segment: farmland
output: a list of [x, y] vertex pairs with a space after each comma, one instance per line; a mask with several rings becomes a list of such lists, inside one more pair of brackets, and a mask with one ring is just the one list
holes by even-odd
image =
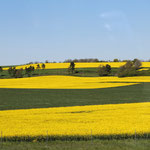
[[[104, 62], [94, 63], [90, 62], [92, 63], [75, 63], [75, 69], [73, 74], [70, 73], [68, 69], [68, 68], [70, 64], [68, 63], [44, 63], [45, 67], [43, 70], [42, 65], [43, 64], [33, 64], [28, 65], [12, 66], [13, 69], [15, 67], [16, 70], [21, 70], [20, 77], [25, 77], [23, 78], [30, 77], [44, 76], [55, 75], [71, 76], [84, 77], [98, 77], [99, 75], [99, 68], [101, 65], [105, 65], [104, 66], [108, 64], [111, 66], [111, 71], [109, 74], [109, 76], [117, 76], [119, 69], [120, 66], [125, 65], [125, 62]], [[136, 76], [149, 76], [150, 74], [150, 62], [142, 62], [142, 66], [136, 72]], [[3, 67], [3, 71], [0, 71], [0, 79], [14, 78], [16, 76], [9, 72], [10, 67], [6, 66], [8, 67]], [[30, 66], [34, 67], [34, 70], [28, 73], [27, 74], [26, 68], [30, 67]], [[38, 69], [37, 67], [39, 65]]]
[[[79, 145], [86, 140], [90, 146], [91, 140], [92, 139], [94, 143], [101, 139], [102, 140], [114, 139], [111, 144], [118, 143], [122, 139], [128, 139], [127, 143], [135, 143], [133, 139], [137, 138], [140, 139], [137, 143], [142, 143], [145, 138], [148, 140], [150, 136], [149, 112], [150, 108], [150, 83], [149, 68], [143, 68], [138, 71], [148, 73], [141, 76], [128, 77], [120, 78], [113, 75], [117, 72], [119, 65], [112, 68], [113, 74], [106, 77], [99, 77], [94, 66], [93, 68], [89, 67], [77, 68], [80, 73], [76, 74], [68, 75], [65, 68], [51, 68], [35, 70], [34, 74], [39, 74], [31, 77], [17, 78], [6, 77], [7, 75], [0, 79], [0, 96], [1, 94], [0, 103], [0, 125], [2, 141], [8, 141], [2, 146], [7, 147], [9, 144], [13, 146], [12, 141], [16, 142], [21, 141], [25, 142], [29, 141], [35, 143], [28, 146], [36, 147], [37, 142], [59, 140], [59, 144], [61, 145], [61, 141], [68, 141], [73, 140], [73, 144]], [[99, 141], [97, 144], [102, 146], [104, 143]], [[2, 75], [7, 74], [7, 70], [4, 70]], [[118, 138], [118, 142], [114, 140]], [[75, 143], [79, 140], [79, 143]], [[58, 142], [53, 142], [54, 144]]]
[[12, 138], [13, 139], [20, 137], [23, 141], [28, 135], [31, 139], [35, 139], [39, 140], [47, 136], [51, 139], [77, 139], [75, 138], [82, 139], [90, 139], [92, 135], [94, 139], [95, 138], [107, 138], [111, 137], [117, 138], [135, 136], [135, 130], [138, 137], [142, 137], [149, 136], [150, 128], [150, 120], [149, 115], [150, 103], [148, 102], [146, 103], [117, 104], [101, 105], [82, 106], [66, 107], [36, 109], [16, 110], [1, 111], [0, 114], [1, 121], [0, 122], [0, 127], [3, 132], [4, 136], [6, 136], [8, 140]]
[[[77, 63], [79, 62], [75, 63], [76, 64], [76, 68], [96, 68], [101, 65], [105, 65], [107, 64], [111, 65], [112, 68], [118, 68], [126, 63], [127, 62], [94, 62], [96, 63], [92, 62], [88, 63], [90, 62], [83, 63], [85, 62], [81, 63]], [[45, 69], [58, 69], [69, 68], [67, 67], [71, 64], [69, 63], [46, 63], [46, 65]], [[22, 68], [25, 69], [25, 67], [29, 67], [31, 65], [35, 67], [36, 69], [37, 65], [38, 64], [30, 64], [28, 65], [21, 65], [17, 66], [19, 65], [14, 66], [18, 69]], [[142, 67], [144, 67], [145, 69], [145, 67], [149, 68], [150, 66], [150, 62], [142, 62]], [[8, 70], [8, 67], [5, 67], [4, 70]], [[39, 63], [40, 66], [42, 66], [42, 63]]]

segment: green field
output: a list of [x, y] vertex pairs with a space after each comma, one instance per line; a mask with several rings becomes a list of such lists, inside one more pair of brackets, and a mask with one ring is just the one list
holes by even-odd
[[0, 96], [1, 94], [0, 103], [0, 110], [18, 109], [39, 108], [55, 107], [68, 106], [88, 105], [109, 104], [127, 103], [144, 102], [150, 102], [150, 83], [141, 83], [141, 84], [129, 86], [111, 88], [97, 89], [78, 89], [80, 90], [74, 89], [64, 89], [66, 90], [58, 89], [0, 89]]

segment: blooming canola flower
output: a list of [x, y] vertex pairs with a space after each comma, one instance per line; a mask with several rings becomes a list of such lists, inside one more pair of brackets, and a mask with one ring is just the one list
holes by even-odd
[[14, 110], [10, 110], [0, 111], [0, 128], [3, 133], [3, 136], [7, 137], [20, 136], [18, 137], [25, 136], [47, 136], [47, 134], [53, 136], [63, 136], [70, 135], [68, 136], [81, 135], [86, 136], [91, 135], [91, 129], [93, 135], [102, 135], [127, 134], [132, 135], [136, 132], [137, 134], [150, 133], [150, 116], [149, 118], [150, 110], [150, 102], [143, 103], [118, 104], [99, 105], [79, 106], [68, 107], [48, 108], [30, 109]]
[[150, 82], [150, 77], [130, 77], [126, 78], [110, 77], [83, 77], [65, 76], [40, 76], [38, 77], [19, 78], [9, 79], [0, 79], [0, 88], [15, 88], [34, 89], [87, 89], [106, 88], [115, 87], [132, 85], [137, 84], [138, 84], [141, 82]]
[[[118, 68], [126, 63], [127, 62], [89, 62], [91, 63], [87, 62], [86, 63], [84, 62], [81, 63], [77, 62], [75, 64], [75, 68], [96, 68], [100, 66], [100, 65], [104, 65], [108, 64], [113, 68]], [[70, 63], [45, 63], [46, 67], [45, 65], [45, 69], [64, 69], [69, 67], [70, 65]], [[31, 66], [30, 65], [35, 67], [35, 69], [37, 68], [37, 64], [32, 64], [28, 65], [22, 65], [16, 66], [16, 69], [22, 69], [20, 68], [25, 69], [27, 67]], [[150, 62], [142, 62], [142, 67], [150, 67]], [[39, 63], [41, 70], [42, 68], [42, 63]], [[3, 68], [3, 70], [8, 70], [7, 66], [6, 68]]]

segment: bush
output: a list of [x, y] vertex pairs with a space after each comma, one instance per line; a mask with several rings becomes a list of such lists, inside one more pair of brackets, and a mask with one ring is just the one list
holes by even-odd
[[10, 67], [8, 70], [9, 75], [12, 77], [18, 78], [22, 78], [23, 76], [23, 69], [17, 69], [14, 67]]
[[136, 59], [133, 60], [133, 61], [135, 69], [137, 70], [141, 68], [142, 64], [140, 60]]
[[137, 72], [134, 68], [130, 69], [125, 69], [121, 71], [118, 72], [118, 77], [126, 77], [133, 76], [137, 76], [138, 73]]
[[133, 76], [137, 76], [138, 75], [138, 71], [136, 70], [140, 69], [141, 65], [142, 65], [140, 61], [141, 60], [135, 59], [132, 61], [127, 61], [125, 65], [121, 66], [118, 71], [118, 77], [124, 77]]
[[32, 73], [35, 69], [34, 66], [29, 66], [31, 67], [26, 67], [25, 70], [27, 72], [25, 72], [28, 76], [29, 77], [30, 77]]
[[15, 67], [9, 67], [8, 72], [11, 77], [15, 77], [16, 69]]
[[18, 78], [22, 78], [23, 76], [23, 69], [18, 69], [17, 71], [16, 69], [15, 76], [13, 77]]
[[100, 65], [98, 68], [98, 72], [99, 76], [108, 76], [111, 72], [111, 66], [107, 64], [105, 65], [107, 66]]

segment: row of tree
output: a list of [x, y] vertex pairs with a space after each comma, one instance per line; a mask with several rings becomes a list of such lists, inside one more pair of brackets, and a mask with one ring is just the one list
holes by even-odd
[[[126, 62], [131, 61], [126, 59], [127, 60], [121, 60], [116, 58], [112, 60], [101, 60], [97, 58], [85, 58], [83, 59], [66, 59], [66, 60], [61, 62], [60, 60], [59, 63], [67, 63], [76, 62], [74, 63], [79, 62]], [[38, 64], [43, 62], [34, 61], [36, 62], [31, 62], [27, 63], [27, 65], [32, 64]], [[58, 63], [55, 61], [50, 61], [46, 60], [45, 63]], [[149, 59], [148, 61], [150, 61]]]
[[[136, 70], [140, 69], [142, 64], [140, 60], [136, 59], [132, 60], [134, 61], [127, 61], [125, 65], [121, 66], [120, 67], [118, 70], [117, 74], [115, 74], [119, 77], [134, 76], [136, 76], [138, 73], [138, 71]], [[108, 64], [104, 65], [100, 65], [98, 68], [98, 72], [99, 76], [107, 76], [111, 74], [112, 69], [110, 65]], [[70, 62], [70, 65], [68, 69], [69, 73], [73, 74], [74, 72], [75, 74], [75, 64], [72, 60], [72, 62]]]
[[[115, 74], [119, 77], [134, 76], [136, 76], [138, 73], [138, 71], [136, 70], [140, 69], [142, 64], [140, 60], [136, 59], [132, 60], [134, 61], [127, 61], [125, 65], [121, 66], [118, 70], [117, 74]], [[104, 65], [100, 65], [98, 68], [98, 72], [99, 76], [106, 76], [111, 75], [112, 68], [110, 68], [112, 67], [108, 64]], [[20, 78], [24, 76], [23, 72], [23, 68], [19, 69], [17, 69], [14, 67], [9, 67], [8, 72], [11, 77]], [[35, 67], [31, 65], [30, 66], [25, 68], [24, 71], [25, 69], [25, 75], [30, 76], [28, 77], [32, 76], [33, 73], [35, 69], [45, 69], [45, 67], [46, 67], [44, 63], [40, 66], [40, 64], [36, 64], [38, 65]], [[76, 62], [72, 61], [71, 60], [70, 65], [68, 69], [69, 74], [79, 73], [77, 72], [79, 71], [75, 71], [75, 63]], [[0, 72], [4, 71], [3, 70], [2, 66], [1, 68], [0, 66]]]
[[[136, 76], [138, 73], [138, 71], [137, 70], [141, 68], [142, 64], [140, 60], [136, 59], [132, 60], [134, 61], [127, 61], [125, 65], [119, 67], [121, 68], [118, 69], [118, 73], [116, 75], [119, 77]], [[99, 68], [98, 72], [100, 76], [108, 76], [111, 72], [111, 66], [108, 64], [105, 65], [107, 66], [100, 65]]]
[[44, 63], [40, 66], [41, 65], [37, 64], [36, 68], [34, 66], [30, 65], [29, 67], [25, 67], [25, 69], [22, 68], [20, 69], [16, 69], [16, 67], [9, 67], [8, 72], [11, 77], [18, 78], [22, 78], [24, 76], [23, 71], [25, 70], [25, 76], [26, 74], [29, 78], [35, 70], [35, 69], [45, 69], [46, 65]]

